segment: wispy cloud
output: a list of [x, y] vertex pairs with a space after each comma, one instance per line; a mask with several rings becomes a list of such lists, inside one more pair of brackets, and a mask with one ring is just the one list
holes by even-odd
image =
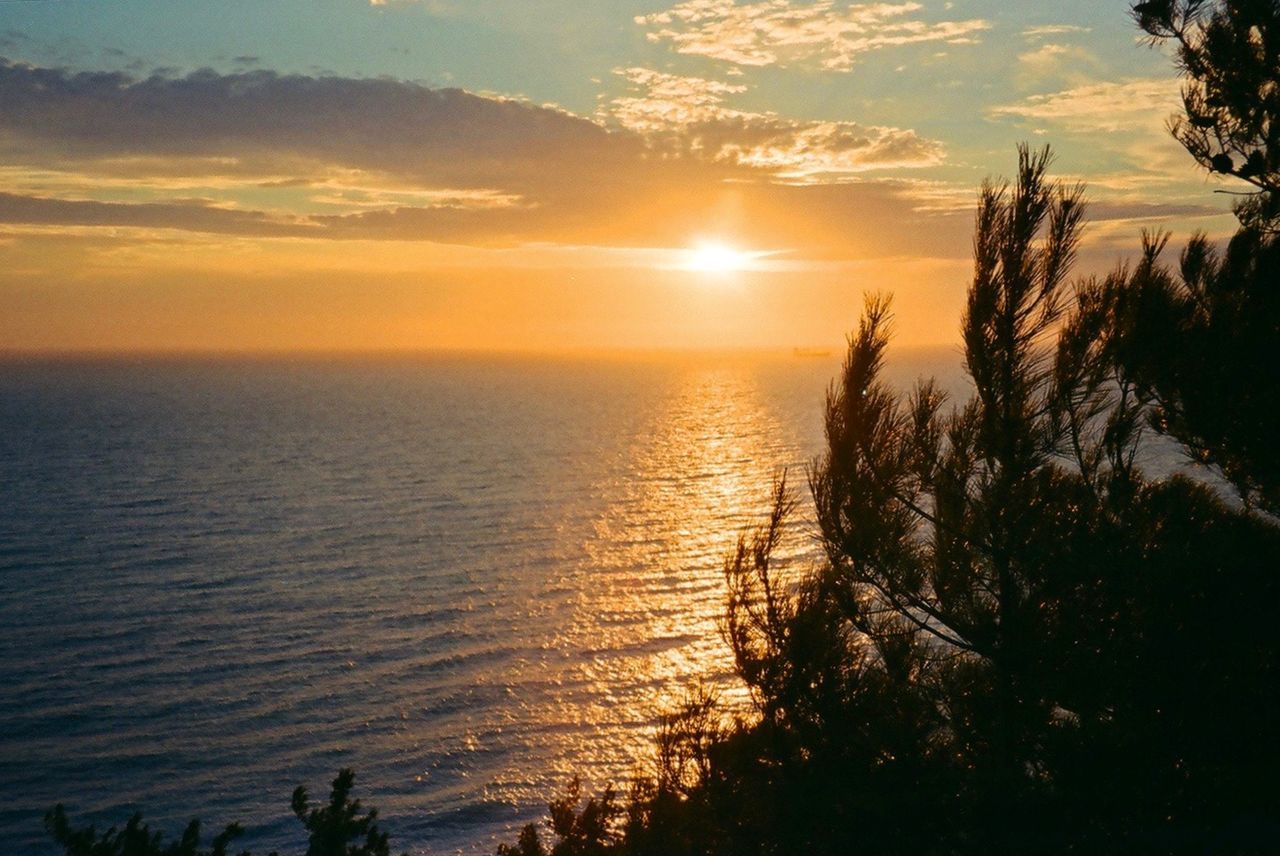
[[997, 106], [989, 111], [991, 116], [1023, 119], [1053, 124], [1073, 132], [1096, 132], [1141, 131], [1151, 128], [1153, 121], [1159, 126], [1180, 107], [1177, 84], [1167, 79], [1137, 79], [1125, 81], [1088, 83], [1058, 92], [1031, 96], [1016, 104]]
[[738, 110], [726, 105], [727, 98], [745, 91], [747, 86], [632, 67], [617, 70], [631, 85], [632, 93], [612, 100], [606, 105], [603, 115], [666, 146], [712, 160], [763, 170], [785, 180], [810, 182], [834, 180], [875, 169], [929, 166], [941, 162], [944, 150], [939, 142], [922, 138], [914, 130], [864, 125], [847, 121], [796, 120], [774, 114]]
[[1082, 79], [1099, 70], [1103, 66], [1094, 54], [1080, 46], [1047, 41], [1032, 49], [1019, 54], [1018, 61], [1024, 74], [1030, 79], [1037, 80], [1052, 76], [1063, 78], [1069, 81]]
[[[535, 244], [679, 247], [711, 225], [757, 247], [786, 247], [836, 257], [903, 252], [922, 215], [887, 181], [845, 179], [876, 166], [925, 164], [941, 156], [940, 147], [908, 130], [795, 120], [730, 107], [742, 85], [633, 69], [623, 71], [634, 92], [605, 107], [609, 121], [591, 120], [524, 102], [385, 79], [292, 76], [260, 71], [135, 78], [119, 73], [79, 73], [0, 61], [0, 139], [4, 146], [0, 222], [30, 227], [175, 231], [253, 239], [391, 240], [507, 247]], [[931, 236], [963, 253], [967, 218], [931, 225]]]
[[303, 237], [319, 234], [315, 227], [295, 219], [277, 217], [258, 211], [243, 211], [228, 209], [197, 200], [189, 200], [158, 203], [127, 203], [56, 199], [17, 195], [0, 191], [0, 222], [52, 225], [151, 227], [218, 234], [249, 235], [264, 237]]
[[845, 5], [829, 0], [801, 4], [782, 0], [767, 0], [739, 5], [733, 0], [687, 0], [666, 11], [635, 17], [636, 23], [648, 28], [647, 38], [654, 42], [670, 42], [679, 53], [704, 56], [740, 65], [763, 66], [813, 61], [826, 69], [844, 71], [851, 69], [861, 54], [890, 47], [930, 42], [959, 44], [970, 43], [991, 24], [981, 19], [929, 22], [915, 16], [923, 7], [915, 2]]
[[1092, 28], [1083, 26], [1064, 24], [1048, 24], [1028, 27], [1022, 31], [1022, 35], [1028, 39], [1032, 39], [1073, 34], [1082, 34], [1091, 32]]
[[898, 188], [902, 197], [910, 200], [916, 211], [958, 214], [966, 214], [973, 210], [978, 194], [975, 188], [966, 184], [924, 179], [896, 179], [894, 183]]
[[683, 130], [693, 126], [718, 122], [730, 117], [744, 115], [725, 107], [726, 96], [745, 92], [748, 87], [740, 84], [732, 84], [696, 77], [671, 74], [639, 67], [615, 69], [615, 73], [626, 79], [634, 93], [612, 99], [604, 112], [607, 117], [615, 119], [626, 128], [646, 134]]
[[[1169, 78], [1141, 78], [1118, 81], [1093, 81], [1050, 93], [1030, 96], [1017, 103], [992, 107], [988, 116], [1030, 125], [1034, 134], [1072, 135], [1078, 141], [1065, 148], [1087, 163], [1106, 164], [1079, 177], [1111, 203], [1131, 205], [1151, 204], [1170, 206], [1171, 216], [1188, 215], [1189, 210], [1174, 206], [1213, 205], [1205, 201], [1204, 173], [1199, 171], [1168, 130], [1168, 120], [1182, 109], [1177, 80]], [[1085, 152], [1079, 149], [1078, 142], [1085, 143]], [[1158, 196], [1161, 201], [1153, 204], [1152, 195]]]
[[394, 5], [415, 5], [425, 8], [430, 14], [440, 17], [454, 17], [459, 15], [461, 10], [455, 3], [448, 0], [369, 0], [369, 5], [376, 7], [386, 7]]

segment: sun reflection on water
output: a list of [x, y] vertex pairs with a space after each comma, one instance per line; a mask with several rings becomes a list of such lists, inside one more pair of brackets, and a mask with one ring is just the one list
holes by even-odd
[[747, 692], [734, 677], [732, 655], [717, 628], [724, 609], [723, 561], [744, 528], [761, 522], [776, 468], [797, 454], [759, 390], [758, 374], [747, 367], [728, 364], [686, 370], [649, 423], [637, 432], [621, 464], [599, 490], [611, 499], [593, 522], [584, 549], [586, 558], [563, 583], [572, 596], [557, 635], [546, 643], [546, 664], [557, 686], [541, 709], [527, 711], [538, 720], [541, 738], [555, 743], [553, 766], [563, 779], [575, 774], [620, 784], [649, 762], [657, 717], [676, 708], [696, 685], [716, 692], [726, 713], [746, 713]]

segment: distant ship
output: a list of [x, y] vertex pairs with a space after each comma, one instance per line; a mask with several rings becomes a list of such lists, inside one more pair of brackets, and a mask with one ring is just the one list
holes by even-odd
[[829, 357], [832, 353], [831, 349], [816, 347], [793, 347], [793, 356], [798, 357]]

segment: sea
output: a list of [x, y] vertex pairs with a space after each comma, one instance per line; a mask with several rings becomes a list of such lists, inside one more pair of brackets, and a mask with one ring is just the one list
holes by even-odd
[[[724, 606], [723, 562], [742, 532], [764, 520], [774, 481], [785, 473], [803, 501], [782, 553], [795, 566], [817, 559], [805, 469], [821, 450], [823, 397], [839, 369], [839, 354], [804, 353], [546, 356], [473, 355], [10, 358], [0, 363], [0, 847], [7, 853], [55, 854], [41, 819], [58, 802], [78, 824], [121, 825], [135, 812], [172, 838], [197, 815], [208, 834], [233, 821], [246, 828], [238, 847], [301, 853], [306, 838], [289, 805], [296, 785], [323, 800], [339, 768], [356, 770], [356, 795], [378, 812], [396, 853], [492, 853], [578, 776], [589, 793], [649, 770], [658, 718], [697, 691], [714, 693], [729, 714], [748, 705], [718, 625]], [[886, 379], [904, 389], [924, 374], [965, 395], [958, 348], [891, 353]]]

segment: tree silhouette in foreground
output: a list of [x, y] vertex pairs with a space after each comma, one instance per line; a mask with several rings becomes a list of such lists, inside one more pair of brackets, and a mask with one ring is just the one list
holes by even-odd
[[1156, 41], [1174, 41], [1185, 78], [1185, 116], [1175, 122], [1172, 131], [1205, 170], [1235, 175], [1257, 188], [1236, 209], [1243, 226], [1221, 252], [1202, 235], [1190, 241], [1175, 272], [1158, 263], [1167, 235], [1147, 236], [1141, 261], [1118, 289], [1117, 357], [1130, 377], [1157, 403], [1151, 424], [1181, 442], [1198, 462], [1219, 467], [1245, 503], [1280, 514], [1280, 446], [1275, 441], [1275, 409], [1280, 390], [1280, 363], [1276, 351], [1280, 338], [1280, 225], [1280, 4], [1272, 0], [1165, 0], [1138, 4], [1132, 9], [1139, 26]]
[[351, 800], [350, 795], [354, 782], [354, 773], [349, 769], [342, 769], [332, 784], [329, 804], [322, 807], [311, 809], [306, 790], [302, 785], [295, 789], [291, 802], [293, 812], [309, 832], [307, 856], [389, 856], [388, 835], [377, 828], [377, 809], [371, 809], [362, 816], [360, 800]]
[[[566, 853], [724, 853], [1255, 852], [1275, 839], [1280, 810], [1270, 779], [1279, 759], [1270, 699], [1277, 684], [1277, 644], [1265, 622], [1250, 617], [1249, 604], [1276, 602], [1280, 534], [1273, 521], [1227, 503], [1205, 485], [1180, 476], [1149, 482], [1134, 463], [1151, 399], [1120, 358], [1132, 343], [1127, 320], [1134, 276], [1125, 271], [1067, 286], [1083, 214], [1080, 189], [1047, 180], [1048, 154], [1021, 149], [1015, 181], [983, 186], [976, 218], [974, 276], [961, 329], [973, 397], [952, 407], [931, 381], [899, 395], [879, 379], [892, 320], [887, 299], [872, 297], [826, 407], [827, 450], [810, 473], [825, 561], [809, 571], [779, 566], [774, 557], [796, 499], [780, 481], [769, 521], [725, 563], [729, 597], [723, 631], [755, 705], [751, 722], [725, 725], [698, 699], [663, 724], [657, 775], [633, 788], [630, 807], [587, 850], [566, 843], [564, 817], [552, 824]], [[536, 827], [528, 827], [515, 854], [542, 853]]]
[[1172, 133], [1202, 167], [1215, 173], [1234, 176], [1256, 187], [1256, 192], [1246, 195], [1236, 207], [1244, 223], [1273, 230], [1280, 224], [1280, 82], [1280, 4], [1272, 0], [1151, 0], [1133, 5], [1133, 17], [1154, 43], [1173, 42], [1185, 83], [1183, 89], [1185, 115], [1172, 122]]
[[1123, 275], [1080, 283], [1065, 302], [1061, 279], [1071, 259], [1079, 208], [1076, 192], [1043, 186], [1045, 159], [1024, 153], [1014, 188], [985, 188], [978, 208], [974, 275], [963, 325], [966, 366], [976, 388], [973, 399], [944, 416], [937, 391], [926, 383], [904, 400], [876, 380], [885, 340], [883, 305], [871, 304], [827, 411], [828, 452], [812, 479], [833, 594], [851, 625], [872, 643], [886, 674], [895, 675], [910, 699], [923, 692], [942, 719], [918, 746], [945, 753], [962, 777], [944, 798], [988, 830], [991, 844], [1010, 850], [1139, 850], [1161, 840], [1169, 848], [1218, 846], [1251, 818], [1280, 816], [1266, 776], [1278, 757], [1269, 722], [1269, 698], [1277, 679], [1273, 636], [1240, 614], [1242, 603], [1275, 596], [1280, 540], [1270, 524], [1229, 508], [1206, 487], [1178, 477], [1151, 484], [1134, 465], [1145, 401], [1141, 388], [1116, 360], [1117, 299], [1127, 290]]
[[151, 831], [138, 814], [133, 815], [122, 830], [112, 827], [100, 836], [92, 826], [74, 830], [60, 803], [45, 817], [45, 827], [57, 843], [64, 848], [67, 856], [207, 856], [225, 856], [232, 841], [244, 832], [238, 824], [230, 824], [212, 840], [210, 850], [200, 850], [200, 820], [192, 819], [177, 842], [165, 846], [162, 833]]
[[[113, 827], [99, 836], [93, 827], [73, 829], [61, 803], [46, 816], [44, 825], [56, 842], [64, 848], [67, 856], [225, 856], [232, 841], [244, 833], [238, 824], [229, 825], [211, 841], [209, 851], [200, 850], [200, 820], [192, 820], [178, 841], [166, 845], [160, 832], [151, 832], [138, 813], [134, 815], [121, 831]], [[376, 808], [361, 815], [361, 802], [350, 797], [355, 777], [351, 770], [343, 769], [333, 781], [329, 804], [311, 809], [305, 788], [300, 786], [294, 792], [291, 803], [293, 811], [309, 834], [306, 856], [390, 856], [388, 835], [378, 829]], [[239, 856], [248, 856], [248, 851], [241, 851]]]
[[558, 841], [548, 850], [544, 848], [536, 827], [530, 824], [523, 829], [515, 846], [501, 845], [497, 849], [498, 856], [604, 856], [620, 846], [623, 840], [618, 827], [623, 811], [612, 788], [606, 788], [599, 797], [590, 797], [580, 809], [581, 792], [580, 779], [574, 778], [567, 786], [565, 794], [550, 804], [548, 825]]
[[1174, 270], [1159, 262], [1168, 236], [1147, 235], [1141, 261], [1115, 284], [1116, 318], [1116, 356], [1129, 376], [1155, 405], [1150, 413], [1152, 427], [1182, 443], [1194, 461], [1218, 468], [1247, 506], [1280, 515], [1280, 453], [1275, 420], [1280, 383], [1280, 236], [1245, 226], [1220, 251], [1202, 234], [1190, 240]]

